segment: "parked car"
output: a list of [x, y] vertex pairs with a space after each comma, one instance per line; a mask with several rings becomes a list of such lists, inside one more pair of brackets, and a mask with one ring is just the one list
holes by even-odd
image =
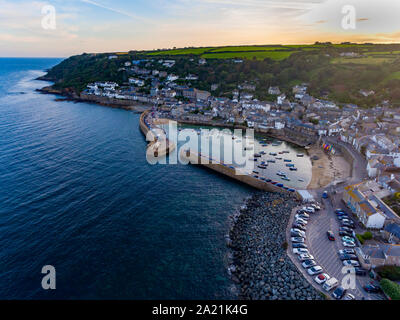
[[346, 212], [342, 209], [340, 208], [339, 208], [335, 209], [335, 211], [336, 215], [338, 213], [344, 212], [342, 213]]
[[307, 271], [308, 274], [312, 276], [315, 275], [317, 275], [323, 272], [323, 271], [322, 267], [318, 266], [314, 266], [310, 268]]
[[342, 261], [342, 262], [344, 266], [349, 266], [360, 267], [360, 265], [358, 261], [352, 260], [346, 260]]
[[327, 236], [330, 241], [335, 241], [335, 237], [332, 231], [327, 231]]
[[297, 210], [297, 214], [300, 215], [302, 215], [308, 218], [310, 217], [308, 213], [307, 213], [303, 210]]
[[305, 225], [307, 225], [308, 222], [305, 220], [301, 218], [296, 218], [295, 222], [296, 220], [296, 224], [297, 223]]
[[322, 285], [324, 283], [331, 278], [330, 277], [329, 275], [325, 273], [320, 273], [322, 274], [317, 275], [314, 279], [317, 283]]
[[380, 293], [382, 290], [379, 286], [371, 284], [367, 284], [367, 285], [363, 287], [366, 292], [371, 293]]
[[306, 226], [300, 224], [294, 223], [292, 227], [303, 231], [306, 231]]
[[293, 251], [294, 254], [296, 254], [309, 253], [308, 249], [304, 248], [294, 248]]
[[307, 221], [309, 220], [309, 216], [302, 213], [298, 214], [296, 214], [295, 217], [297, 219], [299, 218]]
[[352, 233], [353, 231], [353, 229], [345, 226], [341, 226], [339, 229], [339, 231], [343, 231]]
[[355, 296], [349, 293], [347, 293], [343, 299], [344, 300], [355, 300]]
[[338, 300], [342, 299], [342, 298], [346, 293], [346, 289], [345, 289], [342, 287], [338, 287], [333, 291], [332, 296], [333, 297]]
[[294, 231], [290, 233], [291, 237], [300, 237], [304, 238], [306, 237], [304, 232], [300, 233], [301, 232], [294, 232]]
[[354, 221], [348, 218], [343, 219], [341, 220], [343, 224], [344, 223], [354, 225]]
[[354, 223], [352, 223], [346, 222], [342, 220], [341, 222], [341, 226], [347, 227], [353, 229], [355, 229], [355, 227]]
[[344, 250], [339, 250], [339, 254], [355, 254], [355, 250], [353, 249], [342, 249]]
[[342, 243], [344, 247], [348, 247], [352, 248], [356, 247], [355, 243], [353, 242], [344, 242]]
[[355, 267], [355, 271], [356, 275], [361, 276], [366, 276], [367, 274], [367, 270], [364, 269], [359, 267]]
[[303, 248], [307, 249], [307, 245], [303, 243], [293, 243], [292, 246], [294, 248]]
[[310, 207], [311, 207], [318, 211], [322, 209], [321, 208], [319, 205], [315, 204], [311, 204]]
[[339, 235], [341, 236], [345, 236], [352, 237], [353, 235], [353, 234], [347, 231], [339, 231]]
[[342, 239], [342, 241], [347, 242], [353, 242], [354, 244], [355, 240], [353, 237], [346, 236], [343, 236]]
[[301, 261], [312, 260], [314, 260], [314, 257], [308, 253], [306, 253], [298, 255], [298, 259]]
[[306, 269], [311, 267], [316, 266], [316, 262], [313, 260], [307, 260], [302, 263], [303, 268], [307, 268]]
[[356, 255], [352, 254], [343, 254], [339, 256], [340, 260], [344, 261], [345, 260], [356, 260], [357, 262], [358, 258]]
[[339, 284], [338, 280], [335, 278], [333, 277], [331, 278], [325, 282], [322, 286], [323, 289], [328, 292], [334, 288]]
[[291, 228], [291, 230], [289, 231], [293, 232], [297, 232], [304, 233], [304, 234], [306, 233], [302, 230], [298, 228], [293, 228], [295, 227]]
[[294, 242], [300, 243], [304, 243], [305, 239], [301, 237], [291, 237], [291, 241]]
[[348, 220], [349, 218], [350, 217], [346, 214], [342, 214], [344, 215], [339, 215], [337, 216], [338, 220]]
[[324, 199], [327, 199], [328, 197], [328, 192], [326, 191], [324, 191], [322, 195], [323, 200]]

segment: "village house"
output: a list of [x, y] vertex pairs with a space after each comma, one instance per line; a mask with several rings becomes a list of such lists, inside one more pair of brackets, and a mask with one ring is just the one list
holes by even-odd
[[377, 229], [382, 229], [385, 223], [386, 217], [380, 210], [376, 208], [373, 204], [359, 189], [359, 185], [351, 185], [344, 188], [343, 199], [344, 202], [351, 211], [356, 214], [360, 221], [366, 228]]
[[271, 87], [273, 86], [269, 87], [268, 92], [268, 94], [273, 95], [280, 95], [281, 93], [279, 87]]

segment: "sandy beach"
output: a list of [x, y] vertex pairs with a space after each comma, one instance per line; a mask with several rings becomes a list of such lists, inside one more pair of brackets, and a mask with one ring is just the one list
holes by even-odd
[[[338, 180], [343, 179], [350, 176], [351, 168], [350, 164], [341, 156], [337, 155], [333, 155], [329, 154], [323, 150], [320, 146], [315, 144], [311, 146], [311, 148], [307, 150], [312, 162], [312, 178], [310, 184], [308, 185], [308, 189], [312, 189], [321, 188], [329, 184], [334, 180]], [[315, 156], [318, 157], [314, 159]]]

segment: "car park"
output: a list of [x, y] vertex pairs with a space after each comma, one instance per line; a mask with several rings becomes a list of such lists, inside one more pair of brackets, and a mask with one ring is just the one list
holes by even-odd
[[311, 255], [307, 253], [302, 254], [298, 255], [298, 259], [301, 261], [312, 260], [314, 260], [314, 257]]
[[312, 276], [315, 275], [317, 275], [323, 272], [323, 271], [322, 267], [318, 266], [314, 266], [310, 268], [307, 271], [308, 274]]
[[291, 237], [291, 241], [294, 242], [300, 243], [304, 243], [305, 239], [304, 241], [304, 238], [300, 237]]
[[330, 277], [329, 275], [325, 273], [320, 273], [322, 274], [317, 275], [314, 279], [317, 283], [322, 285], [324, 283], [331, 278]]
[[344, 242], [342, 243], [344, 247], [348, 247], [352, 248], [356, 247], [355, 243], [353, 242]]
[[303, 243], [293, 243], [292, 246], [294, 248], [303, 248], [307, 249], [307, 245]]
[[302, 248], [294, 248], [293, 251], [294, 254], [296, 254], [309, 253], [308, 249]]
[[371, 284], [367, 284], [367, 285], [363, 287], [366, 292], [371, 293], [380, 293], [382, 290], [379, 286]]
[[327, 231], [327, 236], [330, 241], [335, 241], [335, 237], [332, 231]]
[[333, 291], [332, 296], [333, 297], [338, 300], [342, 299], [343, 297], [346, 293], [346, 288], [345, 290], [342, 286], [338, 287]]
[[342, 262], [344, 266], [349, 266], [360, 267], [360, 265], [358, 261], [352, 260], [346, 260], [342, 261]]
[[316, 266], [316, 262], [313, 260], [307, 260], [302, 263], [303, 268], [307, 268], [306, 269], [311, 267]]

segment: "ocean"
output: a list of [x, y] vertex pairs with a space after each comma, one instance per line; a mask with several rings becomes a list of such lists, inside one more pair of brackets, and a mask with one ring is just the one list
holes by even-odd
[[[0, 62], [0, 299], [229, 299], [234, 297], [231, 291], [232, 284], [226, 271], [228, 250], [224, 238], [229, 229], [228, 216], [234, 212], [254, 190], [201, 167], [178, 165], [149, 165], [145, 157], [146, 142], [139, 129], [139, 114], [123, 110], [104, 107], [94, 104], [66, 101], [55, 101], [56, 96], [41, 94], [34, 90], [50, 84], [35, 79], [62, 59], [2, 58]], [[56, 271], [56, 290], [44, 290], [41, 285], [43, 275], [41, 271], [44, 265], [53, 265]]]

